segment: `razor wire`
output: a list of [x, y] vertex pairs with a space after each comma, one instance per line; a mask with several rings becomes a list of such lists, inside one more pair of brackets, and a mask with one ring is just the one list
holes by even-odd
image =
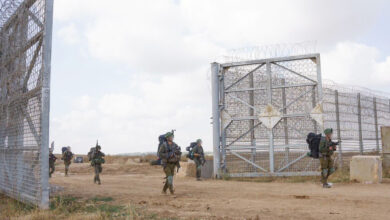
[[0, 192], [26, 203], [38, 205], [44, 208], [48, 208], [48, 122], [49, 96], [50, 54], [51, 30], [46, 30], [46, 24], [52, 21], [52, 14], [48, 15], [48, 8], [52, 13], [52, 0], [0, 0]]
[[222, 63], [232, 62], [236, 62], [248, 60], [266, 59], [269, 58], [281, 57], [294, 56], [299, 55], [312, 54], [316, 53], [316, 42], [312, 41], [304, 41], [306, 42], [290, 43], [284, 43], [276, 44], [264, 45], [253, 47], [248, 47], [228, 50], [225, 54], [218, 59], [217, 60]]

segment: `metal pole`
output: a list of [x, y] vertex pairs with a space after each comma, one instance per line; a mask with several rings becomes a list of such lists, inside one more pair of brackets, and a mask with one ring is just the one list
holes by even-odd
[[378, 123], [377, 112], [377, 104], [376, 97], [373, 98], [374, 115], [375, 132], [376, 144], [376, 151], [379, 153], [380, 148], [379, 143]]
[[[254, 119], [251, 119], [250, 122], [251, 135], [250, 137], [251, 141], [251, 145], [256, 147], [255, 132], [253, 128], [255, 124], [255, 123]], [[249, 87], [252, 89], [254, 88], [254, 78], [253, 73], [252, 71], [249, 75]], [[254, 91], [252, 90], [250, 92], [249, 90], [249, 104], [252, 106], [254, 106]], [[252, 151], [252, 157], [251, 159], [253, 163], [255, 163], [256, 157], [256, 149], [257, 148], [253, 147], [251, 151]], [[254, 110], [253, 108], [249, 108], [249, 114], [250, 116], [254, 116]], [[253, 168], [257, 171], [256, 167], [254, 165]]]
[[317, 89], [319, 100], [317, 101], [322, 102], [323, 97], [322, 86], [322, 77], [321, 68], [320, 55], [318, 54], [316, 58], [317, 74]]
[[[225, 171], [226, 169], [226, 127], [222, 128], [221, 137], [221, 146], [222, 162], [219, 164], [222, 164], [221, 168]], [[224, 76], [224, 69], [222, 72], [222, 77], [221, 77], [219, 82], [220, 92], [220, 99], [219, 103], [221, 103], [222, 107], [221, 107], [219, 112], [221, 113], [221, 112], [225, 107], [225, 95]]]
[[[323, 98], [322, 85], [322, 79], [321, 66], [320, 55], [318, 54], [315, 61], [316, 61], [317, 73], [317, 84], [318, 102], [321, 103], [322, 103]], [[325, 130], [324, 129], [324, 125], [321, 125], [320, 128], [321, 131]]]
[[362, 130], [361, 113], [361, 96], [359, 92], [357, 95], [358, 107], [357, 105], [358, 109], [358, 122], [359, 136], [359, 140], [360, 154], [363, 154], [364, 151], [363, 146]]
[[[316, 101], [315, 92], [315, 88], [313, 88], [312, 93], [312, 106], [313, 108], [316, 107]], [[312, 122], [313, 120], [314, 132], [315, 133], [319, 132], [317, 130], [317, 123], [313, 118]]]
[[341, 136], [340, 120], [339, 109], [339, 103], [338, 94], [338, 90], [335, 90], [335, 99], [336, 117], [337, 135], [339, 143], [338, 149], [339, 157], [339, 164], [340, 170], [343, 166], [343, 155], [342, 151]]
[[[285, 158], [287, 164], [289, 161], [289, 146], [288, 148], [289, 141], [288, 130], [287, 117], [283, 118], [284, 131], [285, 141], [286, 148], [285, 149]], [[287, 103], [286, 98], [286, 94], [285, 87], [283, 87], [282, 90], [282, 100], [283, 114], [286, 115], [287, 113], [287, 109], [286, 107]], [[282, 81], [282, 85], [285, 85], [285, 80], [283, 77]]]
[[220, 64], [214, 62], [214, 63], [211, 64], [212, 78], [212, 105], [213, 127], [213, 153], [214, 157], [213, 164], [214, 177], [218, 178], [220, 177], [219, 173], [220, 167], [220, 117], [219, 100], [220, 96], [219, 83], [219, 78]]
[[41, 198], [40, 207], [44, 209], [49, 209], [49, 193], [50, 189], [49, 182], [49, 160], [48, 162], [49, 154], [49, 131], [50, 97], [50, 86], [51, 64], [51, 57], [52, 35], [53, 13], [53, 0], [45, 0], [45, 23], [43, 41], [43, 66], [42, 89], [42, 97], [41, 139], [41, 144], [40, 161], [41, 171], [40, 178], [42, 190]]
[[[274, 145], [273, 140], [273, 128], [272, 128], [270, 129], [269, 130], [269, 154], [270, 172], [273, 173], [274, 173]], [[268, 77], [268, 103], [271, 104], [272, 104], [272, 77], [271, 68], [271, 64], [272, 63], [268, 62], [266, 64], [266, 70]]]

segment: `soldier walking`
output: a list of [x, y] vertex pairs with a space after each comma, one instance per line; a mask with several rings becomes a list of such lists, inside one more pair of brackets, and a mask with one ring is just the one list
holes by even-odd
[[175, 170], [175, 167], [178, 166], [180, 159], [181, 155], [181, 151], [179, 146], [174, 142], [173, 141], [174, 135], [171, 131], [165, 134], [166, 140], [160, 145], [159, 149], [158, 154], [161, 159], [162, 165], [166, 176], [166, 180], [163, 188], [162, 193], [166, 194], [167, 189], [169, 189], [170, 193], [174, 195], [173, 182], [173, 178]]
[[65, 169], [65, 176], [68, 176], [69, 167], [74, 154], [71, 152], [71, 148], [68, 146], [64, 152], [63, 151], [62, 158], [60, 158], [64, 161]]
[[192, 151], [193, 151], [194, 159], [193, 159], [195, 163], [196, 167], [196, 178], [199, 182], [201, 179], [201, 169], [205, 162], [204, 151], [202, 145], [202, 141], [203, 140], [199, 139], [195, 142], [197, 143], [195, 147], [194, 147]]
[[104, 153], [99, 150], [101, 150], [101, 146], [97, 143], [95, 148], [92, 154], [91, 165], [92, 166], [94, 167], [94, 171], [95, 175], [94, 178], [94, 183], [100, 185], [101, 185], [100, 174], [102, 171], [102, 164], [105, 163], [104, 157], [105, 155]]
[[50, 179], [55, 170], [55, 162], [57, 159], [53, 153], [53, 151], [54, 150], [50, 149], [49, 158], [49, 175]]
[[334, 163], [332, 156], [335, 150], [336, 150], [336, 145], [339, 143], [332, 142], [332, 136], [333, 130], [330, 128], [328, 128], [324, 130], [325, 137], [322, 137], [320, 141], [319, 148], [320, 154], [321, 174], [321, 181], [323, 185], [324, 188], [331, 188], [331, 184], [328, 183], [328, 178], [331, 174], [335, 172]]

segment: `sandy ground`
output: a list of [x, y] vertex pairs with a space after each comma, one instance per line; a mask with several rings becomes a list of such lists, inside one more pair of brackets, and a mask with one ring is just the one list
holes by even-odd
[[163, 173], [160, 167], [152, 167], [146, 164], [129, 163], [125, 165], [113, 164], [105, 164], [102, 176], [102, 186], [93, 184], [92, 169], [86, 164], [72, 164], [70, 177], [63, 177], [63, 166], [57, 167], [57, 171], [51, 180], [51, 184], [55, 184], [64, 187], [62, 194], [68, 194], [88, 198], [96, 196], [112, 196], [117, 204], [136, 204], [161, 217], [197, 218], [206, 219], [249, 219], [358, 219], [390, 219], [390, 183], [368, 185], [353, 183], [337, 184], [331, 189], [323, 189], [319, 182], [293, 183], [287, 183], [273, 182], [269, 183], [214, 180], [209, 180], [198, 182], [191, 178], [183, 176], [183, 170], [175, 178], [176, 195], [162, 195], [161, 191], [163, 184]]

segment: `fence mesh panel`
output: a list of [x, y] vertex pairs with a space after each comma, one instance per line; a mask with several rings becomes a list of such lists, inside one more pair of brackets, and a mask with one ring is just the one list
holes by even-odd
[[[298, 175], [311, 175], [319, 174], [319, 161], [306, 156], [308, 149], [306, 137], [309, 132], [321, 133], [323, 128], [332, 127], [334, 131], [333, 139], [342, 141], [336, 153], [336, 162], [341, 166], [347, 163], [351, 156], [355, 154], [377, 154], [381, 149], [380, 126], [390, 125], [390, 101], [388, 95], [366, 89], [343, 86], [328, 82], [322, 83], [319, 62], [319, 54], [308, 54], [295, 56], [244, 61], [240, 60], [220, 64], [219, 83], [220, 90], [218, 100], [220, 108], [221, 138], [221, 166], [222, 170], [232, 176]], [[281, 116], [272, 130], [260, 120], [261, 116], [270, 104], [275, 111]], [[313, 112], [317, 105], [322, 106], [322, 124], [315, 120]]]
[[46, 208], [48, 204], [48, 126], [50, 59], [52, 10], [52, 0], [0, 0], [0, 192], [24, 202], [38, 205]]

